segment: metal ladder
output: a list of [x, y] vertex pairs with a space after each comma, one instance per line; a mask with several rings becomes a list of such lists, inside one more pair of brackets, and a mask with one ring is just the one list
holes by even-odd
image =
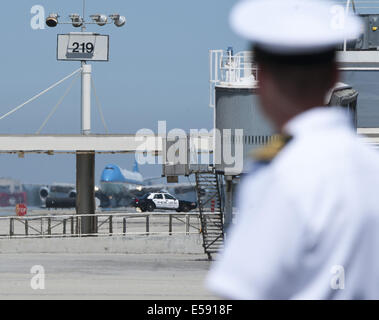
[[223, 248], [224, 244], [223, 212], [222, 208], [220, 187], [221, 185], [218, 175], [213, 172], [201, 172], [195, 173], [196, 181], [196, 188], [198, 200], [198, 206], [200, 214], [201, 230], [203, 237], [203, 244], [204, 250], [210, 260], [212, 260], [212, 254], [216, 253]]

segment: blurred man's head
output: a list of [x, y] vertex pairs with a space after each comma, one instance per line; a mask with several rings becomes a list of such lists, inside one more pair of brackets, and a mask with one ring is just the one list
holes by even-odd
[[259, 82], [259, 92], [262, 106], [265, 113], [279, 130], [291, 118], [302, 112], [312, 108], [324, 105], [325, 98], [330, 89], [332, 89], [338, 79], [338, 73], [335, 60], [336, 54], [334, 49], [326, 50], [320, 53], [282, 55], [270, 53], [255, 45], [254, 50], [255, 60], [259, 68], [258, 76]]

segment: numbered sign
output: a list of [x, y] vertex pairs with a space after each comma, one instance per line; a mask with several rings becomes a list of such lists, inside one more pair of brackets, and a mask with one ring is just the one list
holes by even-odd
[[109, 35], [102, 35], [91, 33], [71, 33], [69, 34], [64, 34], [58, 35], [57, 56], [57, 60], [84, 61], [109, 61]]

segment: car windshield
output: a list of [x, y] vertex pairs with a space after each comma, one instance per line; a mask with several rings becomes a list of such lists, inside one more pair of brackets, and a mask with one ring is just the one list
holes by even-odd
[[147, 193], [145, 194], [140, 198], [142, 199], [146, 199], [150, 194], [151, 193]]

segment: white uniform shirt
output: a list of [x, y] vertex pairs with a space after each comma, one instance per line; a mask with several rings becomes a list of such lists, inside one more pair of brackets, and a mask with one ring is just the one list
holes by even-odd
[[315, 108], [296, 117], [287, 124], [286, 131], [294, 137], [274, 159], [271, 163], [249, 174], [243, 182], [239, 194], [239, 209], [237, 223], [227, 235], [226, 248], [219, 261], [214, 264], [207, 280], [208, 287], [222, 297], [240, 299], [379, 299], [379, 153], [361, 143], [352, 128], [346, 112], [337, 108]]

